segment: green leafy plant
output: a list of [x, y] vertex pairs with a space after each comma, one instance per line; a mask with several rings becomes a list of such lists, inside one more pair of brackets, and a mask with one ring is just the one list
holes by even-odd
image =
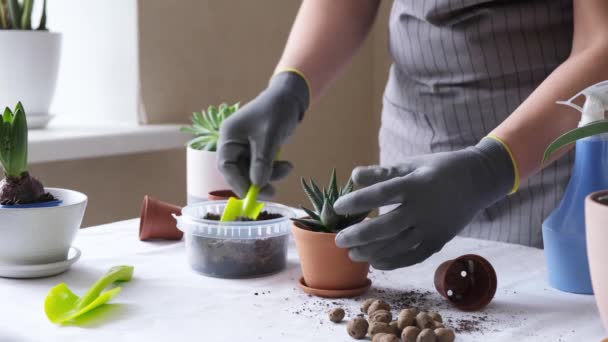
[[207, 110], [208, 111], [194, 112], [192, 118], [192, 125], [188, 127], [183, 127], [181, 131], [195, 135], [195, 138], [188, 142], [188, 146], [197, 150], [216, 151], [217, 145], [219, 138], [219, 130], [221, 123], [238, 110], [240, 105], [239, 103], [230, 106], [225, 103], [223, 103], [217, 107], [213, 106], [209, 106]]
[[314, 208], [314, 211], [303, 207], [302, 208], [310, 218], [294, 218], [293, 221], [304, 227], [317, 232], [336, 233], [363, 220], [369, 215], [370, 211], [351, 215], [338, 215], [334, 209], [334, 204], [340, 197], [352, 192], [354, 187], [352, 179], [349, 179], [344, 187], [338, 187], [336, 172], [334, 168], [327, 188], [320, 189], [312, 179], [307, 182], [303, 177], [301, 180], [302, 187]]
[[28, 155], [28, 131], [25, 111], [21, 103], [18, 103], [13, 111], [7, 107], [3, 113], [0, 124], [0, 162], [5, 176], [0, 183], [0, 204], [6, 205], [31, 203], [51, 201], [55, 199], [51, 194], [45, 192], [41, 183], [36, 179], [30, 176], [28, 169], [27, 157]]
[[559, 150], [565, 146], [569, 145], [581, 139], [605, 133], [608, 133], [608, 120], [598, 120], [583, 126], [570, 131], [564, 134], [551, 143], [544, 153], [543, 162], [546, 162], [555, 152]]
[[[32, 30], [32, 13], [34, 5], [34, 0], [0, 0], [0, 29], [5, 30]], [[47, 30], [46, 23], [47, 19], [46, 14], [46, 0], [43, 0], [42, 12], [37, 30]]]

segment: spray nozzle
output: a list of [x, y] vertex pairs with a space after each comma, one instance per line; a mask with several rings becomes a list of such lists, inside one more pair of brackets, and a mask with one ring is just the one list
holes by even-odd
[[[582, 126], [595, 121], [601, 120], [605, 118], [605, 112], [608, 107], [608, 81], [602, 81], [591, 86], [581, 91], [566, 101], [558, 101], [557, 103], [571, 107], [582, 113], [580, 126]], [[573, 102], [576, 99], [583, 94], [586, 99], [583, 108]]]

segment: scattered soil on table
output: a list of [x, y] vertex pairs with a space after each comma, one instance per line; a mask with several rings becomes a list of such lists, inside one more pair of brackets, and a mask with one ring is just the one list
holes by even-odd
[[[269, 213], [266, 211], [262, 211], [256, 220], [251, 219], [247, 217], [238, 217], [233, 221], [238, 221], [242, 222], [249, 221], [263, 221], [275, 219], [280, 218], [283, 216], [279, 214]], [[202, 218], [204, 219], [218, 221], [221, 219], [221, 215], [212, 213], [208, 213]]]

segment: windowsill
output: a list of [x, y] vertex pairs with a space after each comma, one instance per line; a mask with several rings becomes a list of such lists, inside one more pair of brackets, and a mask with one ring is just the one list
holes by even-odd
[[72, 126], [59, 124], [52, 125], [42, 130], [29, 130], [29, 154], [28, 158], [30, 163], [36, 163], [101, 157], [145, 152], [169, 150], [183, 147], [190, 137], [186, 134], [180, 133], [179, 129], [182, 125], [171, 124], [149, 125], [88, 125]]

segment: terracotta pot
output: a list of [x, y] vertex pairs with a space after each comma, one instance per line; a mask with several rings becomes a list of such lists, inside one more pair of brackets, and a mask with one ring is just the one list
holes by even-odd
[[608, 195], [608, 191], [593, 193], [586, 197], [585, 208], [587, 250], [593, 290], [595, 295], [595, 299], [605, 327], [608, 330], [608, 268], [605, 261], [608, 260], [608, 248], [606, 248], [608, 241], [608, 205], [599, 202], [598, 198]]
[[474, 311], [482, 309], [490, 303], [495, 294], [497, 286], [497, 279], [495, 271], [491, 264], [481, 256], [469, 254], [443, 262], [437, 269], [434, 276], [434, 284], [438, 292], [457, 308], [464, 311]]
[[231, 197], [239, 197], [231, 190], [215, 190], [217, 191], [213, 191], [209, 192], [207, 196], [208, 200], [216, 201], [221, 200], [227, 200]]
[[140, 222], [139, 237], [141, 241], [154, 239], [173, 240], [182, 240], [183, 232], [178, 229], [176, 225], [176, 221], [172, 215], [172, 214], [181, 215], [181, 208], [175, 205], [163, 202], [146, 195], [144, 198], [141, 208], [140, 215]]
[[293, 223], [292, 230], [294, 236], [303, 274], [305, 284], [310, 288], [328, 290], [346, 290], [358, 288], [363, 288], [369, 284], [367, 277], [369, 267], [368, 263], [353, 262], [348, 256], [348, 250], [336, 247], [335, 240], [336, 234], [315, 232], [299, 227]]

